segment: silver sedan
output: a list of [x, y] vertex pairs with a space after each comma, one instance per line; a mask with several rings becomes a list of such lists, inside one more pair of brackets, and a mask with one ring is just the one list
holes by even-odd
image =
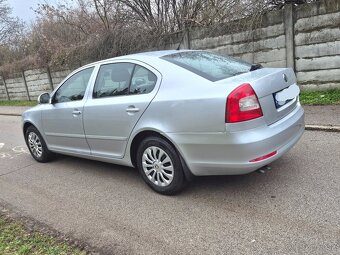
[[299, 140], [304, 131], [304, 112], [299, 102], [299, 90], [293, 70], [289, 68], [266, 68], [204, 51], [163, 51], [142, 53], [114, 58], [86, 65], [72, 72], [53, 92], [40, 95], [38, 99], [39, 105], [23, 113], [23, 131], [27, 145], [34, 159], [40, 162], [47, 162], [57, 153], [137, 167], [144, 181], [155, 191], [164, 194], [173, 194], [180, 191], [193, 176], [216, 175], [234, 175], [250, 173], [279, 158]]

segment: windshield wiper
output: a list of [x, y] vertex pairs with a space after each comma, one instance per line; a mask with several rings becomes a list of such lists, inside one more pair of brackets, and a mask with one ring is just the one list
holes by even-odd
[[252, 64], [250, 70], [248, 71], [252, 71], [263, 68], [264, 67], [260, 64]]

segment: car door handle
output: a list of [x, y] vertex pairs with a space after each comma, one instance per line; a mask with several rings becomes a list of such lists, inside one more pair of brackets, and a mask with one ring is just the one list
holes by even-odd
[[135, 113], [140, 111], [140, 109], [133, 106], [129, 106], [126, 110], [126, 112], [131, 113]]
[[81, 111], [77, 110], [75, 110], [71, 113], [76, 116], [77, 116], [81, 114]]

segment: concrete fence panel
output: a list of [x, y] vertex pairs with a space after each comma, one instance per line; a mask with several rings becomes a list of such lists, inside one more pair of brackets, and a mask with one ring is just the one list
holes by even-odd
[[297, 77], [299, 82], [303, 88], [318, 89], [326, 89], [340, 87], [340, 0], [330, 0], [326, 1], [321, 1], [313, 4], [296, 7], [295, 14], [296, 19], [294, 27], [295, 39], [294, 37], [295, 49], [295, 61]]
[[46, 69], [37, 69], [33, 70], [29, 70], [24, 72], [27, 85], [31, 100], [32, 99], [37, 99], [38, 96], [44, 91], [48, 91], [48, 92], [52, 91], [51, 85], [49, 81], [48, 76]]
[[23, 71], [22, 73], [18, 73], [12, 74], [5, 78], [2, 76], [0, 76], [0, 100], [36, 100], [39, 95], [44, 92], [51, 92], [54, 88], [58, 86], [61, 81], [65, 79], [65, 77], [72, 71], [68, 70], [56, 71], [50, 71], [47, 67], [42, 69], [35, 69]]
[[7, 78], [5, 80], [9, 97], [12, 100], [28, 100], [29, 98], [29, 96], [26, 89], [25, 82], [21, 73], [16, 73], [11, 75]]
[[50, 72], [53, 85], [54, 88], [56, 88], [60, 83], [61, 82], [67, 77], [70, 72], [71, 74], [71, 70], [62, 70], [58, 71], [52, 71]]

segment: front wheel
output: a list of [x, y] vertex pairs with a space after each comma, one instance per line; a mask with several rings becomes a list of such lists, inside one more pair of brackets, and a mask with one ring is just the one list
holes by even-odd
[[52, 154], [48, 149], [44, 140], [39, 132], [34, 126], [29, 126], [31, 127], [28, 127], [25, 133], [25, 137], [26, 143], [31, 154], [34, 159], [39, 162], [44, 163], [50, 161]]
[[158, 137], [148, 137], [141, 142], [137, 152], [137, 167], [144, 181], [156, 192], [167, 195], [171, 195], [179, 192], [185, 185], [185, 180], [182, 165], [179, 157], [176, 151], [170, 143], [163, 139]]

